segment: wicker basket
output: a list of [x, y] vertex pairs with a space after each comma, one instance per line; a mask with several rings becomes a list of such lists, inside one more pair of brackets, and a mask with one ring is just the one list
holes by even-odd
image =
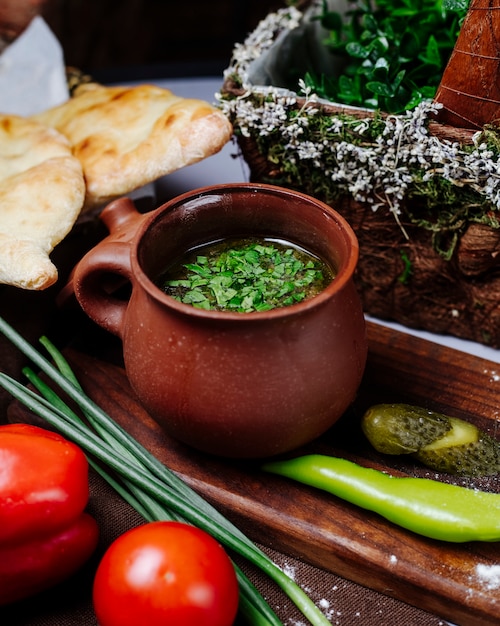
[[[497, 134], [481, 121], [464, 129], [456, 125], [457, 111], [429, 103], [406, 115], [391, 116], [322, 101], [306, 91], [300, 95], [273, 82], [278, 65], [289, 62], [306, 64], [318, 53], [310, 41], [318, 39], [317, 22], [309, 20], [315, 3], [306, 2], [302, 9], [288, 7], [267, 16], [243, 44], [237, 44], [220, 95], [220, 105], [232, 121], [241, 151], [249, 166], [252, 180], [295, 188], [326, 201], [346, 217], [358, 236], [361, 250], [356, 279], [366, 313], [412, 327], [473, 340], [499, 349], [500, 343], [500, 163], [498, 149], [491, 149]], [[453, 126], [442, 122], [446, 114], [453, 119]], [[391, 155], [400, 161], [389, 166], [387, 160]], [[370, 140], [362, 139], [368, 128]]]

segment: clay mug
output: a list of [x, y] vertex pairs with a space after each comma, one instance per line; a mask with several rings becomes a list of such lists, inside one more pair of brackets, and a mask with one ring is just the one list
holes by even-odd
[[[352, 279], [358, 258], [358, 240], [349, 225], [338, 213], [324, 203], [296, 191], [264, 184], [238, 183], [201, 188], [176, 197], [150, 213], [140, 214], [129, 199], [115, 200], [103, 210], [101, 218], [111, 233], [87, 254], [75, 268], [73, 286], [81, 307], [96, 323], [122, 338], [125, 372], [140, 402], [169, 435], [199, 450], [230, 458], [262, 458], [290, 451], [317, 438], [334, 424], [353, 400], [362, 379], [367, 354], [365, 323], [361, 303]], [[167, 296], [154, 281], [172, 263], [193, 247], [227, 238], [252, 236], [270, 237], [296, 243], [328, 263], [337, 275], [319, 295], [299, 303], [263, 312], [238, 313], [201, 310]], [[109, 279], [124, 278], [132, 285], [130, 299], [118, 298], [111, 288]]]

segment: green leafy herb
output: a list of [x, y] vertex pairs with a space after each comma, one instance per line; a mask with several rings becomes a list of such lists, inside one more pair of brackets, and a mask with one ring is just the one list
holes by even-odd
[[227, 242], [207, 246], [202, 254], [197, 253], [193, 262], [183, 263], [182, 268], [169, 271], [170, 276], [183, 272], [179, 278], [164, 280], [163, 285], [165, 292], [184, 303], [206, 310], [227, 310], [239, 312], [265, 311], [278, 307], [288, 306], [320, 293], [332, 278], [324, 263], [301, 249], [263, 240], [244, 240], [236, 242]]
[[[288, 11], [270, 14], [243, 44], [235, 49], [228, 73], [230, 81], [220, 95], [220, 107], [231, 122], [237, 135], [244, 138], [245, 151], [250, 159], [259, 154], [259, 180], [297, 189], [330, 203], [343, 202], [348, 198], [394, 217], [399, 227], [404, 221], [430, 233], [432, 247], [445, 261], [453, 258], [460, 237], [470, 223], [479, 223], [494, 229], [500, 228], [500, 178], [495, 176], [500, 160], [500, 137], [497, 126], [490, 125], [464, 143], [440, 136], [428, 128], [439, 108], [428, 99], [401, 115], [385, 115], [380, 111], [347, 111], [340, 105], [318, 102], [314, 88], [299, 80], [297, 91], [297, 74], [290, 61], [290, 74], [286, 86], [297, 94], [284, 92], [276, 86], [253, 86], [250, 80], [254, 63], [268, 57], [276, 40], [276, 33], [293, 32], [298, 25], [308, 26], [311, 17], [293, 8]], [[329, 28], [336, 29], [342, 17], [333, 15]]]
[[[24, 370], [29, 379], [42, 395], [35, 393], [4, 373], [0, 372], [0, 386], [53, 427], [82, 448], [89, 455], [89, 461], [102, 477], [144, 517], [146, 521], [175, 519], [188, 522], [208, 532], [227, 548], [247, 560], [262, 571], [281, 588], [313, 626], [329, 626], [329, 621], [298, 585], [236, 527], [144, 448], [86, 395], [62, 354], [45, 337], [40, 340], [54, 361], [54, 365], [33, 347], [0, 316], [0, 331], [80, 408], [85, 421], [80, 417], [45, 383], [29, 368]], [[240, 587], [241, 609], [250, 626], [282, 626], [280, 620], [241, 570], [235, 565]]]
[[443, 8], [446, 10], [463, 11], [467, 11], [469, 4], [469, 0], [443, 0]]
[[304, 78], [305, 83], [318, 95], [335, 102], [398, 113], [412, 109], [424, 99], [431, 99], [434, 95], [447, 62], [456, 42], [461, 23], [467, 11], [466, 0], [449, 1], [446, 10], [442, 0], [350, 0], [351, 8], [345, 15], [329, 10], [328, 3], [324, 0], [321, 14], [316, 17], [330, 33], [325, 43], [329, 50], [340, 58], [341, 69], [338, 76], [325, 76], [309, 72]]
[[401, 283], [405, 285], [408, 283], [412, 273], [412, 263], [405, 250], [400, 250], [400, 255], [404, 266], [401, 274], [399, 275], [398, 280]]

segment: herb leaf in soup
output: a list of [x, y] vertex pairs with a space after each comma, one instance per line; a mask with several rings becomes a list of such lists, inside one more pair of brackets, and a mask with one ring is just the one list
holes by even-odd
[[192, 251], [177, 265], [167, 271], [158, 282], [165, 293], [184, 303], [206, 310], [245, 312], [266, 311], [274, 308], [287, 306], [315, 296], [323, 290], [333, 279], [333, 272], [323, 261], [301, 248], [287, 242], [258, 239], [241, 239], [214, 243]]

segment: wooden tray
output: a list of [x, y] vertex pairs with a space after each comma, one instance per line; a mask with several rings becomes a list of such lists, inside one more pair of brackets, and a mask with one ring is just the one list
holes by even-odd
[[[256, 541], [378, 591], [424, 609], [463, 626], [498, 624], [500, 615], [500, 585], [497, 578], [500, 565], [500, 544], [450, 544], [426, 539], [394, 526], [380, 517], [318, 491], [260, 471], [257, 463], [222, 460], [196, 452], [167, 437], [137, 402], [122, 368], [75, 351], [66, 353], [85, 389], [102, 407], [160, 459], [215, 505]], [[375, 402], [407, 401], [469, 419], [495, 436], [500, 412], [500, 366], [369, 322], [369, 357], [365, 376], [357, 400], [341, 421], [316, 442], [296, 453], [319, 452], [347, 457], [363, 464], [417, 476], [431, 476], [430, 472], [403, 457], [391, 458], [377, 455], [365, 441], [359, 429], [359, 418], [366, 407]], [[475, 480], [459, 479], [456, 483], [499, 492], [498, 478]], [[30, 419], [18, 405], [11, 411], [10, 419]], [[495, 578], [483, 578], [487, 571], [497, 574]], [[436, 478], [449, 481], [445, 475]]]

